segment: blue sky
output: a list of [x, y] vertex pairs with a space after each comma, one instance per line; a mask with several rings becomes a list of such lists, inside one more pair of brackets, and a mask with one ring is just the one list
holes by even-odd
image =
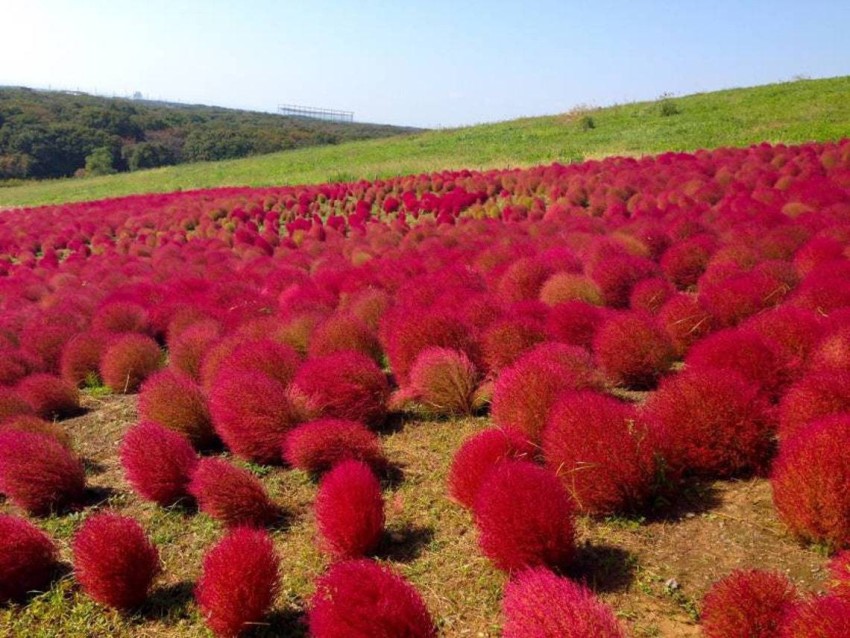
[[845, 37], [850, 21], [850, 1], [721, 0], [705, 1], [594, 0], [463, 1], [299, 0], [152, 0], [128, 2], [120, 0], [0, 0], [0, 84], [59, 88], [122, 95], [138, 91], [155, 98], [273, 111], [280, 102], [352, 110], [357, 120], [433, 127], [461, 125], [567, 111], [578, 103], [596, 106], [653, 98], [665, 92], [680, 94], [788, 80], [796, 76], [825, 77], [850, 74], [850, 48]]

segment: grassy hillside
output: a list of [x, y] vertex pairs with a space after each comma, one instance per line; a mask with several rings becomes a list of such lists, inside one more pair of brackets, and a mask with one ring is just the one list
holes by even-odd
[[763, 141], [795, 143], [836, 139], [850, 136], [850, 77], [816, 80], [806, 80], [639, 103], [449, 130], [433, 131], [407, 137], [383, 139], [296, 150], [238, 160], [184, 165], [105, 177], [51, 181], [0, 189], [0, 206], [32, 205], [104, 198], [144, 192], [159, 192], [230, 185], [266, 185], [351, 180], [463, 167], [482, 168], [529, 165], [557, 161], [566, 162], [615, 154], [640, 154], [731, 145], [744, 146]]

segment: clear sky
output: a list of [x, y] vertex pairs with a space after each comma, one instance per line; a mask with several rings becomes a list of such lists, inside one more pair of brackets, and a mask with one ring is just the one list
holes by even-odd
[[0, 84], [58, 88], [121, 95], [138, 91], [153, 98], [273, 111], [283, 102], [355, 111], [355, 120], [434, 127], [460, 125], [563, 112], [579, 104], [598, 106], [657, 97], [662, 93], [682, 94], [788, 80], [800, 75], [816, 78], [850, 74], [850, 0], [560, 0], [439, 0], [421, 1], [393, 0], [0, 0]]

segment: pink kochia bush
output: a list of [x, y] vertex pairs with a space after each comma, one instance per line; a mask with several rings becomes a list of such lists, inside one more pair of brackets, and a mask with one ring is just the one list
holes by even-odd
[[260, 372], [222, 370], [209, 392], [209, 407], [214, 427], [217, 433], [234, 454], [242, 458], [261, 463], [271, 463], [279, 461], [281, 440], [284, 434], [301, 420], [300, 413], [290, 398], [284, 386], [276, 380]]
[[208, 551], [204, 558], [202, 573], [194, 592], [206, 623], [216, 636], [231, 638], [243, 634], [261, 621], [272, 606], [279, 587], [279, 561], [269, 534], [262, 530], [240, 527], [229, 533]]
[[655, 472], [654, 451], [646, 428], [637, 422], [637, 413], [634, 407], [602, 394], [590, 391], [565, 392], [558, 400], [549, 415], [542, 439], [543, 454], [548, 467], [559, 476], [579, 510], [595, 514], [605, 514], [617, 511], [638, 509], [649, 495]]
[[791, 436], [782, 440], [778, 455], [772, 469], [771, 481], [774, 503], [780, 517], [794, 534], [809, 541], [824, 543], [833, 548], [850, 548], [850, 457], [847, 453], [850, 445], [850, 415], [837, 415], [810, 423]]
[[27, 432], [42, 435], [54, 440], [68, 450], [73, 451], [72, 439], [69, 433], [65, 430], [61, 424], [45, 420], [32, 415], [17, 415], [9, 418], [0, 422], [0, 432], [7, 430], [11, 430]]
[[389, 568], [367, 559], [360, 559], [336, 563], [317, 581], [316, 590], [309, 604], [307, 619], [310, 635], [314, 638], [436, 638], [437, 632], [426, 606], [419, 593], [407, 582]]
[[75, 335], [63, 346], [60, 362], [60, 373], [62, 378], [75, 386], [81, 386], [90, 380], [96, 381], [99, 377], [99, 364], [105, 350], [113, 335], [95, 332], [82, 332]]
[[502, 607], [504, 619], [502, 638], [626, 638], [626, 632], [617, 619], [613, 610], [602, 602], [587, 588], [566, 578], [557, 576], [547, 569], [539, 567], [520, 571], [506, 584]]
[[463, 351], [437, 347], [428, 347], [417, 356], [410, 373], [409, 393], [412, 397], [422, 403], [430, 412], [440, 415], [471, 415], [476, 407], [475, 393], [479, 376], [475, 366]]
[[189, 441], [182, 435], [154, 422], [146, 421], [134, 426], [128, 430], [123, 439], [120, 450], [120, 456], [126, 479], [131, 485], [134, 491], [144, 499], [166, 506], [170, 505], [188, 496], [188, 486], [193, 472], [198, 461], [194, 450]]
[[196, 446], [202, 448], [210, 445], [216, 439], [206, 400], [200, 387], [188, 376], [170, 369], [165, 369], [155, 373], [146, 379], [140, 390], [138, 404], [139, 414], [142, 420], [156, 422], [187, 437]]
[[149, 540], [141, 526], [134, 519], [111, 513], [101, 513], [89, 517], [75, 535], [72, 544], [75, 577], [85, 592], [99, 603], [122, 610], [137, 608], [145, 600], [153, 580], [161, 570], [157, 549]]
[[522, 434], [516, 431], [497, 428], [490, 428], [468, 438], [455, 454], [449, 473], [448, 486], [451, 497], [466, 508], [472, 508], [477, 493], [486, 475], [496, 464], [509, 459], [523, 459], [530, 460], [534, 457], [535, 448]]
[[245, 526], [262, 527], [273, 523], [279, 514], [279, 510], [270, 499], [262, 483], [248, 471], [233, 465], [222, 459], [209, 457], [202, 459], [198, 462], [192, 475], [188, 490], [197, 501], [200, 510], [228, 527]]
[[284, 460], [293, 467], [312, 474], [320, 474], [330, 469], [335, 465], [346, 460], [357, 460], [365, 462], [378, 472], [385, 467], [386, 462], [378, 436], [360, 422], [335, 419], [321, 419], [299, 425], [285, 435], [282, 454]]
[[779, 404], [779, 435], [784, 438], [792, 436], [810, 423], [827, 416], [850, 412], [850, 370], [827, 370], [823, 371], [815, 371], [803, 377], [786, 391]]
[[298, 371], [292, 385], [294, 394], [303, 403], [308, 414], [314, 418], [325, 417], [360, 421], [370, 425], [379, 424], [385, 418], [390, 390], [386, 376], [368, 356], [353, 351], [345, 351], [305, 361]]
[[798, 594], [789, 579], [782, 573], [757, 570], [737, 570], [722, 579], [714, 583], [704, 598], [701, 614], [701, 625], [706, 638], [729, 638], [743, 636], [754, 638], [774, 638], [778, 635], [786, 616], [793, 610], [798, 600]]
[[653, 387], [661, 375], [668, 370], [675, 357], [674, 347], [669, 337], [652, 316], [634, 312], [624, 312], [612, 316], [604, 323], [596, 334], [593, 346], [595, 355], [605, 373], [613, 383], [637, 389], [644, 389]]
[[828, 584], [832, 592], [836, 595], [850, 602], [850, 550], [846, 550], [836, 554], [829, 562], [828, 567], [830, 578]]
[[778, 634], [779, 638], [847, 638], [847, 629], [850, 625], [850, 602], [839, 597], [826, 595], [828, 596], [810, 596], [792, 610], [783, 624], [781, 632]]
[[84, 497], [85, 479], [82, 463], [67, 449], [51, 438], [38, 434], [19, 431], [1, 431], [0, 436], [0, 491], [14, 504], [33, 515], [40, 516], [79, 502]]
[[341, 462], [325, 475], [320, 483], [315, 503], [315, 516], [321, 547], [335, 559], [358, 558], [372, 553], [380, 541], [384, 527], [384, 509], [380, 483], [369, 466], [360, 461], [348, 460]]
[[572, 560], [575, 550], [574, 505], [559, 479], [552, 472], [522, 460], [499, 463], [489, 473], [478, 490], [473, 507], [474, 519], [479, 531], [479, 545], [484, 555], [491, 559], [497, 568], [508, 571], [537, 566], [564, 567]]
[[12, 417], [22, 415], [34, 415], [34, 411], [30, 404], [13, 389], [0, 386], [0, 422]]
[[100, 364], [100, 374], [103, 382], [115, 392], [122, 393], [131, 393], [136, 391], [143, 381], [160, 367], [161, 363], [162, 352], [157, 344], [152, 338], [145, 335], [134, 333], [127, 333], [114, 339], [104, 351]]
[[24, 599], [30, 592], [46, 590], [58, 568], [58, 552], [54, 543], [46, 534], [24, 519], [15, 516], [0, 514], [0, 604]]
[[16, 389], [19, 394], [32, 408], [36, 415], [48, 419], [69, 417], [80, 411], [80, 397], [77, 387], [59, 377], [47, 374], [37, 373], [25, 377], [18, 385]]

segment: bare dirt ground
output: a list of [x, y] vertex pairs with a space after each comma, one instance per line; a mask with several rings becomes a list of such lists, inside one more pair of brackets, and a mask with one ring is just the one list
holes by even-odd
[[[579, 519], [579, 557], [569, 575], [584, 581], [615, 609], [635, 637], [699, 636], [697, 621], [701, 598], [711, 583], [736, 568], [756, 567], [783, 571], [804, 590], [819, 590], [827, 558], [789, 538], [773, 510], [769, 483], [764, 478], [696, 485], [671, 510], [648, 518]], [[223, 534], [219, 524], [187, 507], [164, 509], [137, 499], [125, 483], [117, 456], [122, 433], [136, 421], [135, 396], [85, 397], [86, 414], [62, 423], [74, 437], [76, 450], [85, 459], [90, 490], [89, 508], [36, 521], [56, 538], [70, 571], [69, 541], [82, 520], [96, 508], [110, 508], [139, 519], [159, 548], [164, 568], [144, 609], [125, 617], [88, 600], [67, 572], [50, 590], [22, 605], [0, 608], [0, 636], [204, 636], [203, 622], [191, 596], [205, 550]], [[391, 563], [421, 591], [444, 637], [496, 637], [500, 631], [500, 598], [505, 579], [477, 550], [475, 529], [467, 512], [446, 498], [445, 480], [452, 455], [466, 437], [489, 424], [486, 418], [445, 421], [405, 421], [382, 436], [387, 455], [396, 466], [400, 477], [385, 489], [388, 533], [378, 557]], [[282, 586], [273, 614], [255, 635], [304, 635], [303, 612], [315, 578], [327, 564], [316, 548], [311, 506], [317, 486], [298, 471], [250, 466], [287, 513], [287, 522], [272, 532], [282, 562]], [[15, 511], [8, 503], [0, 503], [0, 511]]]

